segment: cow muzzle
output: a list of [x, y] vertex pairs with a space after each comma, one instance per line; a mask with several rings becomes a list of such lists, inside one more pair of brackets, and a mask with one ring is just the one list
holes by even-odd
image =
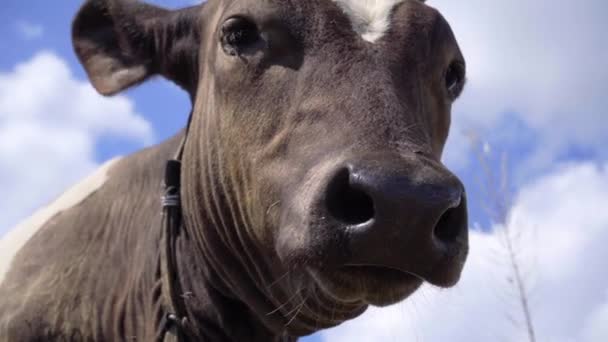
[[328, 224], [326, 229], [334, 230], [330, 236], [338, 236], [337, 242], [326, 255], [333, 255], [336, 262], [328, 263], [324, 270], [314, 270], [313, 274], [325, 289], [337, 295], [352, 299], [360, 295], [376, 305], [390, 304], [404, 298], [412, 292], [424, 281], [440, 287], [453, 286], [459, 279], [468, 250], [468, 239], [466, 199], [463, 184], [440, 163], [421, 155], [374, 155], [346, 162], [337, 167], [326, 183], [325, 194], [318, 197], [315, 212], [320, 213]]

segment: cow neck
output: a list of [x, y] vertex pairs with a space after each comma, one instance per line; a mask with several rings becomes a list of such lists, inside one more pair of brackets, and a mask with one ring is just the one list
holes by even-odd
[[[192, 132], [203, 135], [203, 139], [189, 139], [185, 148], [182, 173], [184, 186], [182, 190], [184, 229], [189, 241], [189, 259], [197, 258], [197, 264], [204, 269], [204, 279], [200, 279], [215, 292], [214, 317], [217, 321], [205, 321], [206, 334], [215, 322], [232, 337], [228, 340], [242, 341], [244, 335], [248, 341], [287, 341], [297, 340], [293, 336], [309, 334], [318, 330], [320, 321], [327, 321], [325, 326], [336, 325], [347, 319], [357, 316], [367, 307], [361, 303], [338, 303], [332, 297], [317, 289], [315, 283], [302, 278], [303, 286], [295, 288], [290, 281], [303, 275], [278, 271], [269, 259], [255, 247], [255, 243], [240, 235], [237, 228], [239, 222], [230, 221], [236, 218], [228, 212], [230, 205], [220, 201], [227, 201], [220, 193], [228, 190], [224, 181], [218, 181], [221, 185], [215, 188], [216, 167], [209, 167], [213, 162], [214, 147], [204, 143], [215, 138], [219, 130], [210, 129], [209, 122], [195, 120]], [[191, 304], [197, 301], [188, 301], [187, 309], [190, 320], [197, 320], [205, 309], [196, 308]], [[191, 287], [197, 298], [201, 286], [185, 278], [180, 278], [184, 287]], [[198, 320], [196, 325], [189, 326], [190, 332], [198, 333]], [[194, 264], [190, 261], [185, 271], [189, 273]], [[242, 334], [246, 329], [249, 334]], [[206, 199], [204, 192], [208, 192]]]
[[[260, 321], [244, 323], [243, 319], [249, 319], [248, 312], [240, 301], [230, 295], [229, 287], [222, 276], [218, 276], [212, 266], [210, 270], [212, 279], [199, 279], [199, 275], [191, 274], [192, 259], [185, 262], [184, 258], [197, 258], [197, 256], [183, 254], [187, 250], [197, 249], [202, 246], [194, 247], [191, 234], [188, 230], [189, 223], [184, 216], [185, 204], [183, 191], [190, 188], [181, 189], [183, 182], [182, 176], [184, 154], [191, 124], [192, 114], [174, 158], [166, 161], [162, 200], [162, 224], [160, 236], [160, 250], [156, 290], [160, 289], [155, 305], [156, 315], [156, 340], [164, 342], [179, 342], [207, 336], [213, 341], [232, 340], [237, 336], [247, 336], [256, 341], [291, 341], [296, 339], [275, 335]], [[206, 307], [207, 303], [203, 303], [201, 295], [219, 306], [214, 313], [205, 312], [206, 309], [194, 308], [187, 303], [196, 303]], [[190, 276], [197, 278], [199, 283], [193, 284]], [[198, 325], [205, 323], [204, 332]], [[230, 331], [221, 331], [226, 328]], [[226, 315], [223, 319], [218, 317]]]

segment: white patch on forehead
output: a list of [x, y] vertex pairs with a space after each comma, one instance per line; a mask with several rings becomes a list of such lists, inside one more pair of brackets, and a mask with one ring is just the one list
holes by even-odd
[[35, 214], [18, 225], [7, 234], [0, 242], [0, 284], [2, 283], [11, 265], [13, 258], [18, 252], [37, 231], [49, 220], [59, 212], [64, 211], [73, 207], [81, 202], [98, 189], [108, 180], [108, 170], [121, 158], [115, 158], [102, 166], [92, 174], [82, 181], [67, 191], [48, 206], [36, 212]]
[[354, 31], [361, 35], [363, 39], [372, 43], [382, 37], [388, 29], [390, 25], [390, 15], [393, 8], [404, 0], [332, 0], [336, 2], [349, 17]]

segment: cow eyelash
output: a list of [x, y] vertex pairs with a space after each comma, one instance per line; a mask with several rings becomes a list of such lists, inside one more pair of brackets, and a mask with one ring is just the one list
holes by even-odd
[[259, 41], [260, 36], [256, 24], [250, 20], [246, 18], [238, 16], [234, 16], [225, 20], [221, 27], [220, 38], [220, 42], [225, 53], [231, 56], [237, 56], [239, 55]]

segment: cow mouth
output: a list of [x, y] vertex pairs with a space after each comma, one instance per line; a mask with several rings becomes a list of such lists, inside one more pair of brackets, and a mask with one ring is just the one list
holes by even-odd
[[362, 302], [376, 306], [384, 306], [396, 303], [406, 298], [417, 290], [425, 280], [417, 275], [397, 269], [374, 265], [360, 265], [351, 264], [329, 270], [312, 270], [311, 273], [316, 282], [323, 291], [338, 301], [343, 302]]

